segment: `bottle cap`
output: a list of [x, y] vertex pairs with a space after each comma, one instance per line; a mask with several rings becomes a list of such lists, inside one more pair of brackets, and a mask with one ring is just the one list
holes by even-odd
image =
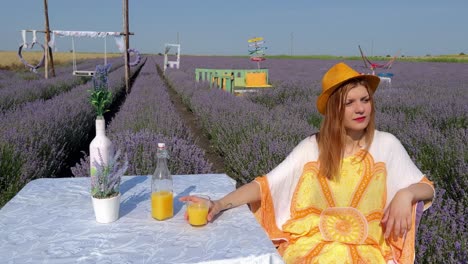
[[158, 143], [158, 148], [165, 148], [165, 143]]

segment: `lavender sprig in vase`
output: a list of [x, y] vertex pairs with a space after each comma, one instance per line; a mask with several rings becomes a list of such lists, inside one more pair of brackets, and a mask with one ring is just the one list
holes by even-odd
[[91, 177], [91, 190], [92, 200], [96, 221], [100, 223], [110, 223], [115, 221], [119, 218], [120, 204], [120, 186], [121, 180], [128, 167], [128, 162], [126, 157], [124, 161], [120, 157], [120, 151], [116, 151], [115, 155], [111, 156], [107, 165], [103, 166], [103, 161], [100, 155], [100, 162], [95, 162], [94, 165], [96, 169], [95, 175]]

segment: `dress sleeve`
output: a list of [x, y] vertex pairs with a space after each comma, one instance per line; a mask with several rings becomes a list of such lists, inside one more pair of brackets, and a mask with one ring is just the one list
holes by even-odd
[[290, 218], [290, 206], [292, 197], [299, 179], [302, 173], [304, 165], [309, 161], [316, 159], [318, 151], [316, 145], [316, 140], [314, 135], [301, 141], [281, 163], [266, 175], [276, 218], [276, 222], [279, 228], [281, 228], [282, 224]]
[[[393, 198], [397, 191], [403, 188], [405, 188], [412, 184], [419, 183], [424, 183], [429, 185], [433, 188], [433, 183], [426, 178], [425, 176], [414, 163], [402, 144], [395, 136], [388, 134], [388, 139], [385, 145], [388, 146], [388, 154], [386, 162], [387, 174], [387, 206]], [[429, 208], [433, 201], [425, 201], [424, 209]]]
[[[378, 132], [377, 140], [374, 150], [379, 158], [378, 161], [385, 162], [387, 173], [387, 200], [386, 207], [390, 203], [397, 191], [412, 184], [419, 183], [427, 184], [434, 188], [432, 182], [428, 180], [425, 176], [415, 164], [404, 147], [398, 139], [390, 133]], [[421, 201], [413, 205], [412, 210], [412, 227], [403, 238], [393, 239], [393, 236], [388, 240], [392, 248], [394, 260], [397, 260], [397, 263], [406, 264], [414, 263], [415, 249], [415, 241], [417, 233], [417, 228], [422, 215], [423, 206], [426, 210], [432, 203], [432, 201]], [[381, 161], [379, 157], [383, 157]]]
[[269, 237], [277, 248], [289, 240], [289, 234], [285, 233], [279, 229], [276, 223], [276, 219], [271, 194], [269, 189], [267, 177], [263, 176], [262, 177], [258, 177], [254, 180], [259, 185], [261, 192], [261, 198], [259, 202], [250, 203], [249, 206], [257, 220], [261, 225], [267, 233]]

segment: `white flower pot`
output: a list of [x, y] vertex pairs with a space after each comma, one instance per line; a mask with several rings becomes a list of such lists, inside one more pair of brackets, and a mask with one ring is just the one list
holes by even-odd
[[[103, 166], [108, 166], [110, 158], [114, 156], [114, 147], [111, 141], [106, 137], [105, 130], [105, 119], [98, 117], [96, 120], [96, 134], [95, 138], [91, 141], [89, 149], [90, 163], [90, 176], [93, 177], [96, 173], [96, 169], [95, 162]], [[101, 164], [101, 158], [103, 163]]]
[[93, 208], [95, 213], [96, 221], [100, 223], [110, 223], [115, 221], [119, 218], [120, 200], [120, 192], [119, 195], [110, 198], [100, 199], [92, 197]]

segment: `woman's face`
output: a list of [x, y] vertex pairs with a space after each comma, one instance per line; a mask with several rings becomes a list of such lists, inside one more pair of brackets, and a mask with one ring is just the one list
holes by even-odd
[[352, 137], [353, 135], [359, 137], [363, 134], [365, 129], [368, 125], [370, 121], [371, 111], [371, 105], [370, 96], [365, 86], [359, 84], [355, 87], [350, 89], [346, 97], [345, 103], [344, 122], [344, 126], [348, 135]]

